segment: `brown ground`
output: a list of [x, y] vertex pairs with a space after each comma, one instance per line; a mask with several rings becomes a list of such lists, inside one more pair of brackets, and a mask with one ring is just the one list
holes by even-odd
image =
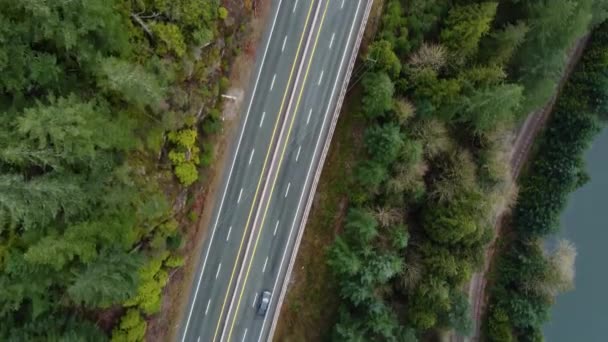
[[[170, 274], [170, 278], [163, 292], [163, 299], [161, 312], [148, 320], [148, 328], [146, 332], [146, 341], [168, 341], [176, 339], [188, 302], [195, 272], [203, 244], [207, 235], [215, 200], [222, 182], [224, 171], [232, 159], [228, 152], [238, 133], [238, 115], [241, 103], [226, 102], [224, 113], [225, 122], [221, 133], [208, 139], [215, 149], [215, 159], [211, 167], [201, 172], [200, 182], [191, 189], [194, 199], [191, 212], [196, 214], [196, 219], [194, 223], [184, 217], [181, 221], [181, 226], [184, 233], [184, 245], [180, 251], [180, 255], [184, 256], [185, 265]], [[248, 1], [255, 7], [254, 14], [246, 10], [235, 0], [224, 0], [223, 4], [234, 19], [233, 26], [244, 22], [249, 33], [241, 46], [242, 54], [236, 57], [231, 67], [229, 76], [231, 87], [229, 94], [241, 94], [245, 92], [250, 78], [256, 55], [255, 49], [262, 35], [270, 6], [270, 0], [252, 0]]]
[[[588, 36], [584, 36], [576, 42], [568, 57], [566, 69], [558, 84], [558, 88], [554, 95], [549, 101], [546, 106], [539, 110], [530, 114], [520, 129], [512, 149], [512, 156], [510, 161], [513, 178], [516, 180], [532, 154], [533, 143], [535, 139], [544, 126], [563, 87], [580, 58], [588, 39]], [[493, 259], [494, 253], [497, 249], [496, 242], [500, 237], [503, 232], [502, 225], [508, 222], [508, 212], [504, 212], [499, 218], [495, 227], [496, 233], [493, 239], [487, 247], [485, 254], [485, 261], [483, 271], [474, 274], [469, 285], [469, 293], [472, 312], [472, 318], [475, 328], [470, 341], [479, 341], [481, 332], [481, 319], [484, 312], [487, 299], [487, 295], [486, 291], [488, 279], [487, 278]], [[465, 339], [455, 335], [452, 340], [460, 341]]]

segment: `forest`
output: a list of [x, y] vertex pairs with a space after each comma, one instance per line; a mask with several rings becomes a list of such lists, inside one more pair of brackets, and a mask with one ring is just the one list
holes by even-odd
[[[199, 169], [209, 164], [214, 156], [205, 138], [220, 129], [219, 94], [228, 81], [223, 74], [235, 51], [238, 27], [226, 25], [230, 13], [218, 1], [110, 0], [43, 1], [0, 0], [0, 161], [0, 339], [4, 341], [104, 341], [142, 341], [146, 333], [147, 318], [159, 312], [162, 292], [171, 271], [184, 262], [175, 251], [182, 245], [182, 231], [172, 202], [179, 191], [197, 181]], [[232, 38], [217, 42], [224, 35]]]
[[607, 118], [606, 104], [608, 99], [608, 26], [605, 22], [593, 31], [583, 56], [558, 99], [550, 120], [537, 146], [530, 166], [520, 183], [521, 188], [518, 202], [514, 209], [511, 224], [512, 234], [503, 247], [493, 274], [493, 284], [490, 295], [490, 308], [486, 322], [486, 336], [489, 341], [542, 341], [542, 326], [549, 318], [549, 309], [557, 294], [572, 287], [574, 274], [572, 268], [573, 258], [576, 252], [570, 243], [561, 240], [552, 250], [547, 251], [543, 241], [559, 229], [559, 216], [565, 206], [569, 194], [589, 180], [585, 170], [583, 155]]
[[[366, 69], [361, 81], [362, 94], [357, 113], [364, 127], [361, 142], [365, 155], [356, 160], [347, 191], [348, 207], [341, 231], [327, 251], [326, 259], [340, 299], [337, 319], [330, 336], [334, 341], [412, 341], [429, 338], [453, 330], [465, 336], [471, 332], [470, 309], [465, 288], [474, 272], [482, 266], [485, 246], [491, 239], [498, 214], [513, 202], [515, 189], [510, 173], [509, 156], [514, 131], [527, 114], [543, 106], [554, 92], [564, 67], [568, 50], [576, 40], [606, 18], [606, 3], [591, 0], [502, 1], [498, 2], [431, 0], [409, 1], [387, 0], [384, 7], [378, 30], [364, 57]], [[516, 216], [535, 221], [540, 233], [552, 220], [540, 222], [537, 207], [548, 204], [529, 197], [528, 191], [549, 201], [558, 196], [544, 190], [559, 180], [543, 176], [533, 190], [524, 190], [522, 203], [517, 205]], [[568, 171], [577, 173], [563, 176], [577, 182], [580, 157]], [[527, 334], [516, 331], [525, 328], [513, 323], [507, 329], [520, 338]], [[562, 168], [546, 161], [538, 161], [558, 173]], [[580, 91], [596, 91], [594, 83]], [[514, 318], [520, 312], [508, 311], [508, 318]], [[568, 132], [573, 137], [586, 132]], [[528, 321], [527, 315], [516, 322]], [[603, 85], [601, 76], [596, 80]]]

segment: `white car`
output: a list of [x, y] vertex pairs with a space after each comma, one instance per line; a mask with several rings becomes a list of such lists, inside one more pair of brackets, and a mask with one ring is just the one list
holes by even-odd
[[266, 313], [268, 309], [270, 301], [271, 296], [271, 292], [269, 291], [263, 291], [261, 297], [258, 307], [257, 313], [263, 317]]

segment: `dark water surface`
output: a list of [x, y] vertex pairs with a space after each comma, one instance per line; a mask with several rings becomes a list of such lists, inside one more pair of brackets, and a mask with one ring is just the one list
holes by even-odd
[[568, 205], [561, 218], [562, 230], [560, 235], [570, 240], [576, 245], [578, 253], [576, 264], [575, 290], [559, 296], [552, 310], [551, 320], [544, 328], [546, 342], [608, 342], [608, 129], [604, 129], [594, 142], [592, 147], [586, 153], [587, 170], [591, 178], [590, 182], [570, 195]]

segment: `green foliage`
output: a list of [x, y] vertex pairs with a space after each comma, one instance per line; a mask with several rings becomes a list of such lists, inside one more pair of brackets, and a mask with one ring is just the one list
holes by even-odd
[[545, 103], [555, 88], [557, 81], [563, 70], [566, 52], [572, 45], [576, 38], [580, 37], [588, 28], [591, 18], [592, 0], [577, 1], [573, 0], [546, 0], [535, 2], [523, 3], [519, 5], [521, 11], [524, 11], [529, 29], [525, 40], [518, 49], [514, 59], [515, 75], [525, 88], [526, 99], [522, 108], [524, 112], [536, 109], [541, 105]]
[[461, 242], [464, 240], [471, 240], [471, 237], [479, 236], [484, 227], [480, 221], [479, 215], [483, 200], [480, 193], [471, 190], [467, 191], [463, 189], [463, 191], [457, 194], [447, 203], [439, 203], [432, 205], [425, 211], [423, 220], [424, 224], [424, 229], [431, 239], [438, 243], [445, 244], [453, 244]]
[[188, 186], [194, 183], [198, 178], [198, 173], [197, 166], [200, 162], [199, 155], [200, 150], [196, 144], [198, 135], [195, 129], [186, 128], [176, 132], [170, 132], [168, 135], [169, 141], [175, 145], [175, 149], [171, 150], [168, 156], [174, 166], [174, 171], [181, 184]]
[[63, 77], [74, 64], [78, 64], [75, 77], [89, 77], [97, 64], [99, 55], [121, 55], [129, 51], [128, 38], [124, 33], [123, 19], [116, 15], [114, 8], [116, 1], [92, 0], [81, 0], [62, 2], [27, 2], [16, 0], [3, 0], [0, 4], [3, 10], [0, 16], [3, 28], [0, 32], [0, 40], [11, 44], [4, 44], [0, 50], [0, 70], [2, 74], [0, 81], [0, 92], [4, 95], [13, 94], [15, 103], [25, 100], [27, 95], [43, 96], [52, 92], [56, 95], [66, 95], [78, 85], [66, 83]]
[[377, 35], [379, 40], [375, 42], [388, 41], [394, 49], [397, 56], [401, 56], [409, 50], [408, 34], [407, 27], [407, 21], [403, 13], [403, 9], [400, 0], [391, 0], [386, 3], [384, 13], [381, 20], [381, 28]]
[[398, 126], [391, 124], [387, 124], [382, 126], [373, 126], [367, 129], [365, 135], [365, 145], [372, 161], [376, 162], [383, 165], [387, 165], [393, 162], [397, 157], [403, 145], [403, 139]]
[[516, 50], [524, 41], [529, 28], [524, 22], [521, 21], [515, 24], [507, 24], [504, 28], [489, 35], [488, 39], [483, 42], [480, 51], [480, 59], [490, 64], [502, 66], [507, 64], [511, 59]]
[[444, 119], [448, 120], [453, 117], [455, 110], [455, 105], [459, 102], [462, 86], [458, 79], [442, 79], [438, 78], [438, 73], [430, 68], [426, 68], [414, 74], [412, 81], [415, 87], [414, 98], [418, 113], [422, 116], [426, 116], [437, 115]]
[[383, 72], [369, 72], [364, 75], [362, 82], [365, 94], [362, 100], [362, 108], [365, 115], [369, 118], [373, 118], [384, 115], [384, 113], [392, 109], [393, 105], [393, 100], [392, 98], [395, 90], [393, 83], [387, 74]]
[[228, 10], [225, 8], [220, 6], [218, 9], [218, 15], [219, 19], [224, 20], [228, 17]]
[[180, 30], [176, 25], [169, 23], [154, 23], [151, 28], [159, 43], [157, 47], [158, 54], [163, 55], [170, 53], [174, 54], [178, 57], [182, 57], [186, 51], [186, 46], [184, 39]]
[[[34, 322], [4, 321], [0, 324], [0, 336], [3, 340], [10, 341], [35, 341], [39, 340], [50, 341], [83, 341], [100, 342], [107, 341], [107, 337], [104, 334], [97, 326], [90, 322], [80, 320], [62, 315], [47, 315], [43, 317], [38, 317]], [[14, 328], [19, 327], [19, 329]]]
[[72, 284], [68, 287], [67, 292], [71, 299], [76, 303], [81, 303], [90, 308], [100, 307], [106, 308], [112, 305], [121, 303], [127, 299], [134, 295], [138, 279], [136, 275], [137, 269], [141, 266], [137, 257], [123, 252], [109, 251], [99, 256], [100, 257], [88, 264], [86, 268], [77, 274]]
[[445, 27], [441, 33], [441, 42], [456, 56], [457, 60], [463, 60], [472, 56], [477, 52], [480, 40], [489, 31], [491, 23], [496, 13], [497, 6], [497, 2], [483, 2], [485, 3], [474, 4], [463, 6], [456, 6], [451, 9], [445, 22]]
[[381, 164], [368, 160], [366, 160], [358, 166], [355, 172], [355, 178], [360, 186], [361, 185], [366, 192], [369, 191], [373, 193], [377, 192], [380, 186], [388, 177], [388, 173], [385, 166]]
[[154, 109], [158, 108], [160, 99], [164, 97], [164, 91], [155, 77], [144, 70], [141, 66], [132, 64], [126, 61], [111, 57], [102, 60], [97, 75], [100, 88], [111, 95], [115, 95], [134, 105], [142, 107], [149, 106]]
[[401, 62], [393, 50], [391, 43], [385, 40], [377, 40], [370, 45], [368, 53], [368, 58], [372, 64], [374, 69], [378, 71], [385, 72], [390, 76], [394, 78], [398, 76], [401, 70]]
[[121, 319], [120, 324], [112, 332], [112, 337], [111, 341], [116, 342], [139, 342], [144, 341], [145, 333], [147, 324], [137, 309], [129, 309], [126, 313]]
[[[343, 237], [338, 237], [335, 243], [329, 250], [327, 262], [338, 278], [340, 285], [340, 296], [346, 301], [342, 308], [341, 321], [335, 328], [335, 338], [343, 338], [347, 340], [357, 340], [358, 336], [386, 340], [396, 340], [396, 336], [405, 333], [399, 325], [394, 311], [378, 294], [378, 288], [403, 272], [404, 264], [398, 253], [407, 244], [404, 240], [396, 250], [391, 248], [383, 250], [373, 247], [373, 243], [378, 237], [377, 223], [371, 213], [362, 209], [351, 209], [347, 216]], [[358, 308], [357, 313], [353, 317], [346, 308]]]
[[436, 30], [441, 18], [446, 14], [449, 9], [453, 7], [452, 1], [446, 0], [412, 0], [407, 3], [407, 18], [406, 20], [409, 31], [411, 45], [415, 47], [419, 46], [422, 43], [424, 36]]
[[481, 89], [477, 89], [469, 96], [463, 98], [459, 110], [458, 121], [464, 122], [472, 126], [472, 129], [475, 133], [480, 134], [488, 132], [498, 125], [503, 125], [513, 121], [523, 98], [523, 87], [515, 84], [502, 84], [489, 88]]
[[126, 306], [138, 306], [144, 313], [149, 315], [154, 314], [160, 311], [161, 299], [162, 290], [168, 280], [168, 273], [162, 268], [164, 260], [168, 258], [168, 253], [162, 253], [161, 255], [151, 258], [144, 267], [139, 270], [139, 286], [136, 295], [132, 297], [124, 302]]
[[[225, 47], [207, 47], [218, 36], [233, 33], [220, 31], [227, 14], [218, 1], [110, 0], [34, 1], [0, 0], [0, 40], [5, 42], [0, 49], [0, 243], [0, 341], [102, 341], [108, 338], [94, 325], [109, 307], [118, 309], [126, 303], [137, 307], [130, 310], [113, 333], [116, 340], [141, 341], [147, 327], [141, 313], [155, 313], [159, 307], [161, 290], [167, 280], [167, 268], [181, 266], [180, 258], [167, 258], [166, 248], [179, 248], [181, 239], [176, 222], [168, 219], [171, 207], [158, 183], [171, 185], [157, 168], [165, 169], [168, 153], [184, 183], [196, 180], [199, 160], [197, 121], [192, 119], [199, 109], [216, 107], [221, 71], [216, 69]], [[166, 142], [164, 131], [174, 130], [176, 139]], [[163, 148], [166, 143], [172, 150], [165, 154]], [[204, 86], [215, 91], [198, 91]], [[151, 261], [142, 262], [148, 255]]]

